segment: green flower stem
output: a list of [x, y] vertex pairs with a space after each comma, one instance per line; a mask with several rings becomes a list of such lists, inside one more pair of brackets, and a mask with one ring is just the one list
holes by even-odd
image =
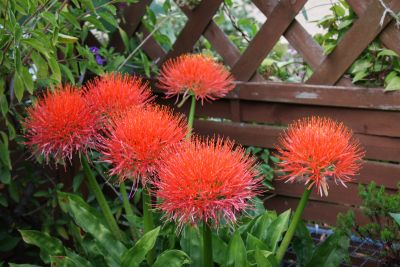
[[[154, 229], [155, 227], [154, 221], [153, 214], [151, 210], [151, 206], [152, 202], [151, 201], [151, 197], [149, 192], [147, 188], [143, 188], [142, 195], [143, 199], [143, 217], [144, 229], [144, 233], [146, 233]], [[149, 265], [152, 265], [155, 259], [156, 254], [154, 253], [156, 252], [154, 248], [147, 254], [147, 261]]]
[[95, 196], [98, 203], [102, 211], [106, 221], [112, 233], [116, 239], [120, 240], [124, 239], [123, 238], [122, 234], [112, 213], [108, 205], [104, 195], [102, 192], [100, 187], [90, 167], [86, 155], [83, 155], [81, 160], [82, 162], [82, 166], [87, 178], [89, 187], [92, 192]]
[[213, 266], [213, 262], [212, 243], [212, 232], [210, 228], [206, 222], [203, 222], [203, 266], [206, 267], [211, 267]]
[[280, 264], [292, 239], [297, 227], [302, 215], [312, 189], [313, 188], [309, 189], [306, 188], [302, 196], [294, 214], [292, 220], [286, 233], [277, 251], [276, 256], [276, 257], [278, 264]]
[[191, 136], [192, 132], [194, 119], [195, 115], [196, 103], [196, 99], [195, 95], [192, 95], [191, 105], [190, 108], [188, 120], [188, 129], [189, 131], [186, 137], [189, 138]]
[[129, 225], [131, 233], [133, 240], [136, 240], [138, 236], [137, 234], [137, 230], [135, 226], [135, 224], [134, 217], [135, 217], [131, 206], [127, 195], [125, 183], [123, 182], [121, 182], [120, 187], [120, 192], [122, 196], [123, 204], [127, 218]]

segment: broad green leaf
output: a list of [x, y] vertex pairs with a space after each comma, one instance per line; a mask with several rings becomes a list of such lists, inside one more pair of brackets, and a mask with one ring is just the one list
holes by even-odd
[[155, 262], [152, 266], [153, 267], [167, 267], [165, 266], [172, 267], [180, 267], [185, 264], [190, 264], [191, 262], [190, 258], [189, 257], [185, 252], [178, 250], [167, 250], [158, 256]]
[[260, 250], [258, 248], [255, 252], [255, 256], [257, 267], [279, 267], [279, 265], [276, 261], [274, 254], [272, 252], [264, 250]]
[[268, 228], [273, 221], [277, 218], [277, 216], [275, 212], [266, 211], [266, 212], [255, 221], [254, 225], [251, 230], [250, 233], [254, 236], [265, 242], [267, 240], [269, 233]]
[[7, 135], [3, 132], [0, 132], [0, 133], [2, 137], [3, 141], [0, 141], [0, 159], [6, 167], [10, 170], [12, 169], [12, 168], [9, 151], [8, 146], [8, 139]]
[[[1, 235], [0, 250], [0, 252], [8, 252], [14, 249], [20, 241], [21, 239], [5, 233], [5, 235]], [[1, 194], [0, 197], [2, 196]]]
[[292, 211], [288, 210], [283, 213], [279, 215], [277, 219], [276, 219], [269, 225], [268, 229], [265, 229], [268, 233], [267, 237], [265, 241], [266, 242], [268, 246], [270, 251], [275, 252], [284, 232], [287, 230], [290, 216], [291, 212]]
[[11, 174], [9, 170], [0, 169], [0, 183], [5, 184], [9, 184], [11, 181]]
[[400, 213], [389, 213], [392, 218], [393, 216], [393, 218], [400, 226]]
[[188, 225], [183, 229], [180, 241], [180, 245], [183, 251], [187, 253], [191, 259], [192, 261], [191, 267], [200, 267], [203, 265], [202, 262], [202, 236], [201, 236], [199, 228], [196, 226], [192, 226]]
[[249, 233], [247, 235], [246, 244], [246, 248], [248, 251], [253, 250], [258, 250], [256, 249], [263, 250], [268, 250], [268, 248], [266, 244], [262, 241], [256, 237]]
[[53, 237], [47, 235], [39, 231], [31, 230], [19, 230], [24, 241], [29, 244], [34, 245], [40, 248], [40, 255], [42, 260], [46, 263], [50, 263], [51, 261], [50, 256], [60, 255], [59, 256], [65, 255], [65, 250], [60, 240]]
[[121, 267], [132, 267], [139, 266], [139, 265], [145, 258], [145, 257], [150, 250], [154, 247], [156, 240], [160, 230], [160, 227], [156, 227], [158, 228], [152, 230], [147, 233], [141, 238], [138, 240], [134, 247], [133, 247], [125, 252], [122, 257], [121, 262]]
[[385, 91], [391, 91], [400, 90], [400, 76], [395, 76], [397, 77], [393, 77], [387, 85], [386, 84]]
[[125, 50], [128, 50], [130, 46], [130, 44], [128, 36], [124, 30], [120, 27], [118, 27], [118, 28], [120, 35], [121, 38], [124, 44], [125, 48]]
[[71, 84], [75, 84], [75, 79], [71, 71], [67, 66], [63, 64], [59, 64], [59, 67], [60, 65], [62, 71], [68, 79], [69, 80]]
[[322, 244], [317, 247], [312, 256], [305, 266], [306, 267], [324, 266], [325, 267], [338, 267], [344, 260], [348, 258], [348, 250], [350, 242], [349, 237], [342, 233], [336, 232], [329, 236]]
[[79, 267], [79, 265], [71, 259], [69, 257], [65, 256], [52, 256], [50, 257], [51, 261], [51, 266], [64, 267]]
[[228, 245], [222, 240], [221, 240], [217, 234], [213, 234], [212, 237], [213, 258], [214, 262], [215, 262], [222, 266], [226, 261], [227, 254], [228, 250]]
[[122, 254], [126, 251], [126, 247], [122, 243], [115, 239], [106, 225], [104, 218], [100, 216], [98, 212], [87, 204], [83, 199], [76, 195], [58, 192], [58, 197], [61, 209], [68, 212], [72, 217], [76, 223], [78, 225], [86, 232], [92, 235], [95, 240], [97, 241], [97, 245], [111, 257], [115, 262], [119, 262]]
[[228, 248], [228, 252], [226, 266], [229, 267], [244, 267], [248, 266], [246, 249], [242, 239], [238, 231], [236, 231], [231, 240]]
[[312, 254], [315, 246], [310, 234], [310, 233], [303, 221], [300, 220], [298, 226], [297, 226], [295, 235], [292, 242], [292, 246], [295, 252], [296, 256], [296, 261], [301, 265], [299, 266], [304, 266], [307, 261], [310, 260]]
[[14, 75], [14, 93], [16, 97], [19, 102], [22, 100], [24, 94], [24, 90], [25, 88], [23, 78], [20, 76], [22, 75], [17, 72]]

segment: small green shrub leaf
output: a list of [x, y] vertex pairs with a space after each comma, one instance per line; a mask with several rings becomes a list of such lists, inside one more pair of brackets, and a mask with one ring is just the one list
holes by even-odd
[[166, 267], [164, 266], [173, 267], [180, 267], [185, 264], [190, 264], [191, 262], [190, 258], [189, 257], [185, 252], [178, 250], [167, 250], [158, 256], [155, 262], [152, 266], [153, 267]]

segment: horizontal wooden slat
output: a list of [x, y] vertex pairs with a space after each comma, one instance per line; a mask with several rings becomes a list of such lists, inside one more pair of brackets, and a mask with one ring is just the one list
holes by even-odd
[[[345, 213], [350, 210], [353, 210], [356, 216], [357, 221], [359, 224], [363, 224], [368, 223], [368, 219], [363, 215], [359, 209], [353, 207], [322, 202], [318, 201], [310, 200], [307, 204], [304, 211], [302, 218], [311, 221], [321, 223], [327, 223], [331, 225], [336, 225], [336, 218], [339, 213]], [[279, 195], [268, 199], [264, 203], [267, 209], [275, 210], [280, 213], [289, 209], [295, 210], [298, 204], [299, 200], [298, 198], [295, 198], [280, 196]]]
[[400, 92], [384, 92], [384, 89], [380, 88], [345, 87], [339, 86], [311, 85], [292, 83], [262, 82], [262, 83], [249, 82], [245, 83], [237, 82], [237, 88], [226, 97], [231, 98], [245, 100], [252, 100], [272, 102], [305, 104], [329, 106], [362, 108], [384, 110], [400, 110]]
[[[255, 125], [243, 123], [235, 123], [227, 122], [223, 123], [211, 121], [197, 121], [195, 123], [195, 131], [202, 134], [213, 135], [217, 133], [221, 135], [229, 137], [244, 145], [272, 148], [278, 143], [277, 139], [284, 129], [284, 127], [269, 126], [263, 125]], [[360, 134], [354, 134], [366, 151], [366, 158], [368, 159], [394, 161], [400, 161], [400, 138], [383, 137]]]

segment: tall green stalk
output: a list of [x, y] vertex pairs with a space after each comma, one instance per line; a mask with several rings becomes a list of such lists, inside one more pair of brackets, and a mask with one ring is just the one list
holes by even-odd
[[192, 132], [194, 119], [195, 115], [196, 103], [196, 99], [195, 95], [192, 95], [191, 104], [188, 119], [188, 129], [189, 131], [186, 137], [189, 138], [191, 136]]
[[130, 205], [126, 190], [126, 187], [124, 182], [121, 182], [120, 187], [120, 192], [122, 196], [123, 204], [127, 218], [129, 225], [130, 230], [133, 240], [136, 240], [138, 236], [137, 234], [137, 230], [135, 226], [134, 215], [131, 205]]
[[[146, 233], [154, 229], [155, 227], [153, 214], [151, 210], [151, 197], [149, 192], [147, 188], [143, 188], [142, 195], [143, 199], [143, 217], [144, 229], [144, 233]], [[150, 266], [154, 261], [155, 259], [155, 249], [153, 248], [147, 255], [147, 261]]]
[[313, 188], [309, 189], [306, 188], [302, 196], [294, 214], [292, 220], [286, 233], [277, 251], [276, 256], [276, 257], [278, 264], [280, 264], [292, 239], [302, 215], [312, 189]]
[[206, 267], [211, 267], [213, 266], [213, 262], [212, 243], [212, 232], [210, 228], [207, 223], [208, 222], [203, 222], [203, 266]]
[[87, 178], [89, 188], [95, 196], [96, 199], [102, 211], [106, 221], [109, 227], [111, 232], [117, 240], [123, 240], [123, 236], [111, 211], [110, 207], [108, 205], [104, 195], [102, 192], [100, 187], [88, 163], [87, 155], [82, 155], [82, 166]]

